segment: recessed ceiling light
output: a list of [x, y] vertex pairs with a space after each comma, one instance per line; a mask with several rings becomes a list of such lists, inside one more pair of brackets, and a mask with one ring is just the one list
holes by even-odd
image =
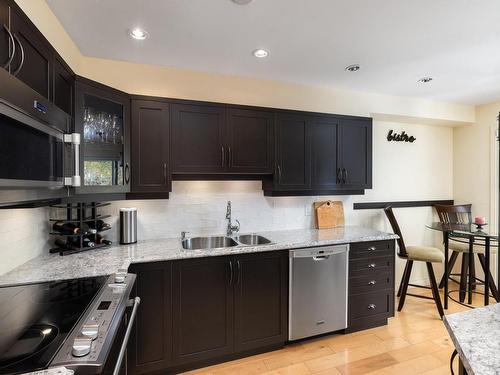
[[359, 70], [360, 70], [360, 65], [358, 64], [353, 64], [348, 66], [344, 69], [347, 71], [351, 72], [355, 72]]
[[253, 51], [253, 55], [258, 58], [264, 58], [268, 56], [269, 54], [270, 53], [266, 50], [262, 49], [257, 49]]
[[142, 40], [146, 39], [149, 35], [146, 31], [140, 28], [136, 27], [129, 30], [129, 35], [133, 38], [138, 40]]
[[428, 83], [432, 81], [434, 79], [431, 77], [423, 77], [421, 78], [416, 82], [421, 83]]
[[231, 0], [235, 3], [241, 5], [246, 5], [253, 1], [254, 0]]

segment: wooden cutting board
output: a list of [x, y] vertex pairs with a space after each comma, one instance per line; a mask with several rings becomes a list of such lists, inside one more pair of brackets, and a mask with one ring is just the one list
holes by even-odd
[[318, 229], [324, 229], [333, 228], [344, 225], [344, 216], [343, 203], [340, 201], [321, 201], [317, 202], [314, 202], [314, 207], [316, 214], [316, 223]]

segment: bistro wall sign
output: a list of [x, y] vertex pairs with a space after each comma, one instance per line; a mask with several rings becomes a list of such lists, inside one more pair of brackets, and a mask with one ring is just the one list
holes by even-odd
[[416, 139], [416, 138], [412, 136], [408, 136], [405, 131], [402, 131], [401, 134], [395, 132], [391, 129], [387, 135], [387, 139], [390, 143], [391, 141], [398, 142], [406, 142], [413, 143]]

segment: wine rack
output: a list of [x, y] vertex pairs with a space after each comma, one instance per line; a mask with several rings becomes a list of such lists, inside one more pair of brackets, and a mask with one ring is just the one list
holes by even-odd
[[[100, 208], [110, 205], [110, 203], [90, 202], [78, 203], [58, 204], [50, 206], [51, 208], [65, 209], [66, 213], [66, 218], [49, 218], [51, 230], [50, 235], [54, 236], [55, 247], [50, 249], [50, 253], [58, 253], [62, 256], [95, 249], [103, 248], [111, 245], [111, 241], [105, 240], [105, 243], [98, 243], [98, 239], [104, 237], [100, 234], [112, 228], [108, 225], [98, 229], [98, 223], [107, 218], [111, 217], [111, 215], [103, 215], [98, 213]], [[55, 230], [53, 224], [58, 223], [79, 229], [86, 227], [92, 228], [92, 232], [88, 231], [76, 233], [66, 233]]]

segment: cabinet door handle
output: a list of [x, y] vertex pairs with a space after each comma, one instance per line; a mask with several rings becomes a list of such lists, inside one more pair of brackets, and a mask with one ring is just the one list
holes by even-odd
[[342, 183], [345, 184], [347, 183], [347, 170], [344, 168], [342, 168], [342, 175], [343, 173], [342, 181], [343, 179]]
[[376, 263], [371, 263], [370, 265], [369, 263], [367, 267], [370, 268], [375, 268], [376, 267]]
[[128, 186], [130, 179], [130, 167], [128, 163], [126, 163], [125, 166], [125, 182]]
[[374, 304], [369, 304], [367, 307], [367, 308], [372, 310], [376, 308], [376, 305]]
[[239, 285], [241, 281], [241, 267], [240, 260], [238, 260], [236, 261], [237, 269], [237, 279], [236, 284]]
[[14, 57], [16, 49], [15, 42], [14, 38], [9, 28], [4, 24], [3, 23], [3, 27], [6, 31], [9, 37], [9, 41], [12, 45], [12, 52], [9, 56], [6, 62], [4, 63], [3, 68], [6, 69], [10, 66]]
[[230, 276], [229, 283], [230, 287], [233, 283], [233, 264], [231, 259], [229, 262], [229, 272]]
[[228, 147], [228, 167], [232, 167], [232, 152], [231, 147]]
[[342, 181], [342, 177], [341, 168], [338, 168], [337, 171], [337, 183], [341, 183]]
[[278, 174], [278, 182], [280, 185], [281, 181], [281, 178], [282, 176], [280, 164], [277, 164]]
[[376, 247], [374, 246], [372, 246], [367, 249], [367, 250], [371, 252], [376, 250]]
[[167, 171], [167, 163], [163, 163], [163, 174], [164, 184], [166, 185], [168, 184]]
[[13, 37], [17, 42], [19, 45], [21, 53], [21, 59], [20, 63], [18, 67], [12, 74], [15, 76], [19, 73], [22, 68], [24, 64], [25, 56], [24, 49], [18, 37], [14, 34]]
[[376, 280], [372, 280], [368, 282], [368, 285], [375, 285], [376, 284]]
[[224, 146], [221, 146], [221, 167], [224, 167], [225, 165], [225, 150]]

